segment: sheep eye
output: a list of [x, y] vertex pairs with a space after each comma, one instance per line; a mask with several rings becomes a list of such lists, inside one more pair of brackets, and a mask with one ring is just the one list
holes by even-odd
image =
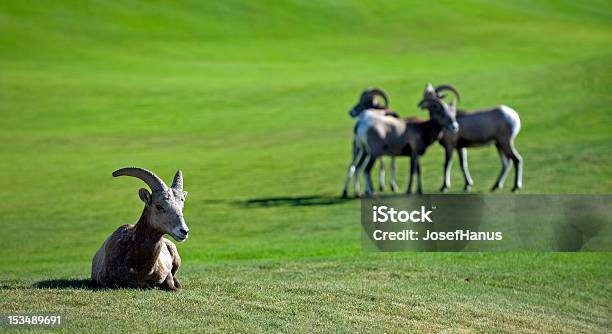
[[159, 211], [163, 211], [165, 209], [160, 205], [156, 205], [156, 209]]

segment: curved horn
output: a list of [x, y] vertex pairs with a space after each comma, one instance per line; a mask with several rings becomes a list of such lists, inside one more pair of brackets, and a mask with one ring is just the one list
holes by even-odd
[[178, 170], [175, 175], [173, 181], [171, 188], [181, 191], [183, 190], [183, 178], [181, 170]]
[[449, 85], [440, 85], [435, 88], [435, 92], [438, 93], [444, 90], [448, 90], [454, 93], [457, 98], [458, 103], [460, 100], [460, 96], [458, 92], [453, 86]]
[[382, 89], [377, 88], [373, 88], [368, 90], [370, 95], [377, 95], [381, 96], [384, 100], [385, 103], [384, 108], [387, 108], [389, 104], [389, 99], [387, 95]]
[[127, 168], [122, 168], [115, 171], [111, 174], [115, 177], [120, 176], [132, 176], [138, 178], [142, 180], [151, 188], [152, 192], [158, 191], [162, 192], [168, 189], [165, 183], [157, 176], [152, 172], [142, 168], [136, 167], [125, 167]]

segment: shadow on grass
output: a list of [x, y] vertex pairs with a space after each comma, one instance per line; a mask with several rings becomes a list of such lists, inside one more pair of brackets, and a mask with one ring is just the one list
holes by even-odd
[[33, 286], [34, 288], [43, 289], [73, 289], [96, 290], [101, 290], [102, 288], [97, 285], [90, 279], [55, 279], [51, 280], [47, 280], [36, 282]]
[[233, 203], [245, 207], [264, 207], [287, 206], [320, 206], [340, 204], [355, 199], [349, 198], [341, 198], [337, 196], [313, 195], [307, 196], [294, 196], [274, 197], [254, 198], [241, 201], [236, 201]]
[[[268, 197], [254, 198], [242, 200], [220, 199], [207, 199], [203, 201], [208, 204], [226, 204], [249, 208], [262, 207], [272, 207], [285, 206], [289, 207], [298, 206], [321, 206], [334, 205], [356, 200], [360, 200], [360, 198], [353, 197], [343, 198], [339, 196], [325, 195], [304, 195], [302, 196], [288, 196]], [[378, 199], [387, 198], [392, 198], [405, 197], [405, 193], [395, 193], [391, 194], [378, 194], [373, 197]]]

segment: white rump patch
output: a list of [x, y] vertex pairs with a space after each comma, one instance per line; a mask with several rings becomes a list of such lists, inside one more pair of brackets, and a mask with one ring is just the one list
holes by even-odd
[[516, 111], [509, 107], [501, 104], [500, 108], [501, 110], [504, 114], [506, 119], [510, 125], [512, 130], [512, 139], [514, 139], [518, 134], [520, 130], [521, 126], [521, 122], [518, 114]]

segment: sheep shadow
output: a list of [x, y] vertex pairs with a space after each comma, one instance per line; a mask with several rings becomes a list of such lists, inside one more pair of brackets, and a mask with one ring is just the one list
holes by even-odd
[[[341, 204], [346, 202], [357, 201], [369, 198], [365, 197], [360, 198], [356, 197], [345, 197], [329, 195], [305, 195], [303, 196], [288, 196], [270, 197], [254, 198], [243, 200], [207, 200], [206, 203], [221, 204], [230, 204], [248, 208], [265, 207], [272, 207], [285, 206], [289, 207], [306, 206], [324, 206]], [[407, 195], [403, 193], [395, 193], [391, 194], [376, 194], [369, 199], [382, 199], [405, 198]]]
[[353, 198], [343, 198], [336, 196], [314, 195], [307, 195], [305, 196], [292, 196], [272, 197], [254, 198], [241, 201], [234, 201], [235, 204], [239, 206], [248, 208], [259, 207], [268, 207], [287, 206], [291, 207], [300, 206], [323, 206], [339, 204], [354, 200]]
[[140, 290], [144, 291], [149, 290], [157, 290], [155, 289], [163, 290], [160, 288], [134, 287], [129, 287], [117, 285], [109, 286], [100, 286], [90, 279], [54, 279], [50, 280], [45, 280], [37, 282], [32, 285], [32, 288], [39, 289], [65, 290], [70, 289], [82, 290], [99, 291], [126, 290]]
[[50, 280], [45, 280], [37, 282], [33, 285], [34, 288], [41, 289], [71, 289], [94, 290], [102, 290], [103, 288], [99, 286], [90, 279], [54, 279]]

